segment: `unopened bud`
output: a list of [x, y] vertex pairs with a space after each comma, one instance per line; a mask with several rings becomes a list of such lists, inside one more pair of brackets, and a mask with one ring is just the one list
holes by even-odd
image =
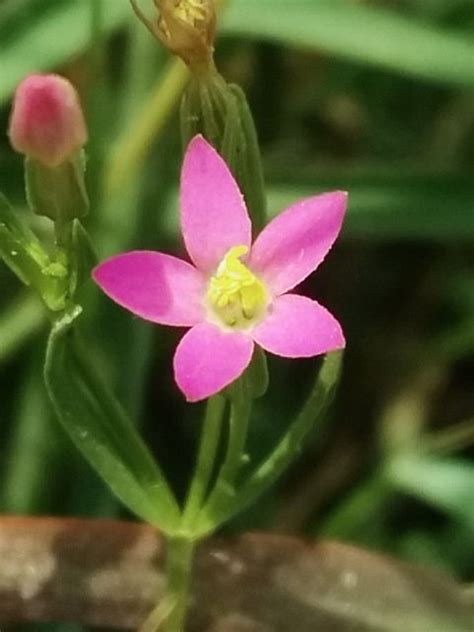
[[9, 129], [10, 140], [14, 149], [48, 167], [56, 167], [70, 158], [87, 140], [87, 130], [77, 92], [71, 83], [64, 78], [53, 74], [46, 75], [30, 75], [21, 82], [16, 91]]
[[181, 57], [186, 64], [194, 69], [208, 69], [212, 64], [216, 26], [216, 15], [215, 0], [154, 0], [154, 4], [159, 11], [159, 19], [155, 22], [148, 20], [138, 8], [137, 0], [130, 0], [137, 15], [153, 33], [172, 53]]

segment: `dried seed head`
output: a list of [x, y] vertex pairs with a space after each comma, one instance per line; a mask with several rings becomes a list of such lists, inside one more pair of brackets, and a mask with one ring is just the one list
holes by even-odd
[[209, 68], [212, 63], [216, 25], [216, 15], [215, 0], [154, 0], [155, 5], [159, 12], [159, 19], [154, 22], [145, 17], [139, 8], [136, 0], [130, 0], [137, 15], [163, 44], [174, 54], [180, 56], [191, 69], [202, 69]]

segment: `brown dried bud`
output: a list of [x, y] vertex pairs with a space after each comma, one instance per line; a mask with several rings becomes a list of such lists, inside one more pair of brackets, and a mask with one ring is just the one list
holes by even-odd
[[145, 17], [138, 7], [136, 0], [131, 0], [134, 11], [153, 33], [172, 53], [181, 57], [185, 63], [193, 69], [205, 69], [212, 66], [216, 25], [216, 15], [215, 0], [152, 0], [159, 11], [159, 17], [157, 22], [152, 22]]

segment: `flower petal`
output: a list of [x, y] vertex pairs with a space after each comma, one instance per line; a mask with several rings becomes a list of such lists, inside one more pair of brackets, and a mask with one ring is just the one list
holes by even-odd
[[340, 324], [324, 307], [307, 297], [292, 294], [288, 294], [276, 298], [273, 302], [270, 312], [266, 319], [252, 331], [252, 336], [256, 343], [268, 351], [277, 355], [285, 357], [311, 357], [346, 347], [345, 340]]
[[343, 192], [334, 192], [317, 196], [298, 202], [279, 215], [265, 227], [256, 240], [251, 252], [250, 263], [252, 270], [264, 280], [275, 295], [282, 294], [296, 286], [318, 267], [333, 244], [341, 228], [347, 201], [347, 194]]
[[110, 258], [95, 268], [93, 278], [105, 293], [121, 306], [144, 319], [166, 325], [183, 326], [193, 326], [204, 318], [203, 298], [205, 291], [205, 281], [201, 273], [189, 263], [162, 253], [151, 251], [133, 251]]
[[253, 351], [253, 342], [251, 338], [241, 333], [227, 332], [220, 330], [217, 326], [207, 323], [200, 323], [187, 332], [180, 342], [175, 352], [174, 363], [175, 379], [179, 387], [185, 395], [188, 401], [195, 402], [210, 397], [229, 385], [242, 374], [250, 362]]
[[196, 136], [189, 144], [184, 160], [181, 176], [181, 228], [186, 247], [191, 259], [201, 271], [212, 273], [230, 248], [237, 245], [251, 246], [251, 224], [243, 197], [235, 180], [225, 162], [212, 146], [206, 142], [202, 136]]

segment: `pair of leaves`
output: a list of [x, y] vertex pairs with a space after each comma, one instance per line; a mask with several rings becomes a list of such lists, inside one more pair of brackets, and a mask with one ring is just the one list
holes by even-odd
[[63, 309], [68, 295], [72, 297], [77, 289], [89, 278], [90, 270], [95, 262], [95, 254], [88, 235], [78, 220], [74, 220], [72, 228], [72, 252], [69, 262], [60, 260], [62, 253], [58, 250], [52, 258], [16, 210], [12, 208], [4, 196], [0, 193], [0, 257], [26, 286], [36, 290], [48, 308], [52, 311], [57, 311]]

